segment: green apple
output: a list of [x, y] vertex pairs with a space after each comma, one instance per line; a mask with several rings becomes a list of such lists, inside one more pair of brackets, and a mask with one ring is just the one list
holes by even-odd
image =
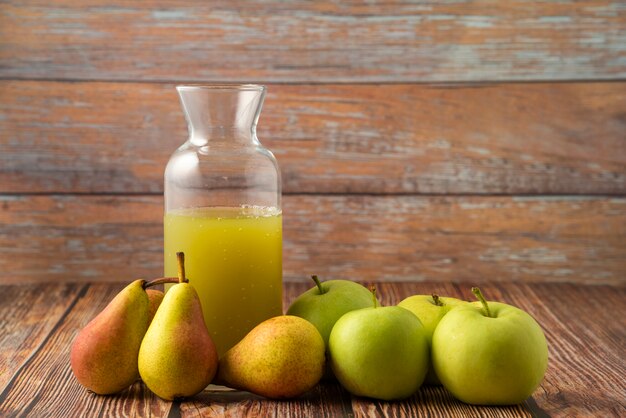
[[352, 310], [375, 306], [371, 292], [363, 286], [355, 282], [347, 280], [331, 280], [320, 282], [315, 274], [312, 278], [316, 285], [296, 298], [287, 311], [287, 315], [294, 315], [305, 319], [312, 323], [319, 331], [327, 348], [330, 334], [335, 322], [346, 313]]
[[[431, 347], [433, 334], [439, 322], [450, 310], [456, 306], [469, 303], [459, 299], [448, 297], [441, 297], [436, 294], [430, 295], [415, 295], [408, 297], [401, 301], [398, 305], [413, 312], [420, 320], [423, 324], [428, 342], [429, 348]], [[426, 376], [424, 384], [431, 385], [442, 385], [431, 365]]]
[[543, 331], [534, 319], [524, 311], [507, 304], [495, 302], [486, 302], [478, 287], [471, 290], [480, 301], [456, 307], [443, 317], [435, 330], [432, 341], [432, 360], [437, 375], [445, 387], [458, 399], [466, 403], [481, 405], [506, 405], [519, 404], [529, 397], [541, 382], [547, 368], [548, 354], [547, 344]]
[[403, 399], [410, 396], [418, 390], [424, 380], [429, 364], [429, 355], [428, 344], [424, 327], [416, 316], [408, 310], [397, 306], [381, 307], [376, 306], [348, 312], [338, 320], [332, 330], [329, 341], [331, 368], [339, 381], [351, 394], [385, 400]]

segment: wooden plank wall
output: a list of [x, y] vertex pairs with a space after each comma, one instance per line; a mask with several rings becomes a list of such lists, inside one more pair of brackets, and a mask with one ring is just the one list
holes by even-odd
[[308, 273], [365, 280], [499, 280], [626, 284], [626, 7], [622, 1], [499, 2], [485, 1], [421, 2], [195, 1], [25, 1], [0, 3], [0, 282], [117, 281], [160, 275], [162, 267], [162, 173], [169, 154], [186, 138], [186, 128], [174, 87], [181, 82], [258, 82], [268, 84], [269, 92], [259, 125], [259, 138], [279, 159], [284, 181], [284, 271], [286, 280], [306, 280]]

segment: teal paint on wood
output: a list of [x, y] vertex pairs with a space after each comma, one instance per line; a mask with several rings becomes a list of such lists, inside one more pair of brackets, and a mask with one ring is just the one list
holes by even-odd
[[[490, 85], [270, 85], [258, 129], [259, 140], [275, 152], [283, 175], [283, 191], [287, 194], [299, 193], [442, 194], [626, 194], [626, 83], [509, 83]], [[162, 193], [163, 171], [170, 154], [188, 138], [185, 123], [173, 85], [150, 83], [76, 83], [37, 81], [0, 81], [0, 193]]]
[[298, 82], [427, 82], [440, 81], [622, 79], [626, 77], [626, 9], [622, 1], [572, 2], [540, 2], [529, 0], [514, 2], [473, 1], [437, 2], [377, 2], [373, 4], [269, 0], [252, 2], [231, 1], [193, 2], [156, 1], [135, 3], [130, 8], [127, 2], [65, 0], [61, 2], [28, 1], [4, 4], [0, 10], [0, 78], [147, 80]]

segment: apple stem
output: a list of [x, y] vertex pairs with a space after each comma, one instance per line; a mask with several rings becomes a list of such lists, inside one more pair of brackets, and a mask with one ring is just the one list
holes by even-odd
[[178, 283], [179, 279], [176, 277], [161, 277], [163, 278], [158, 278], [151, 281], [143, 284], [143, 288], [146, 289], [150, 287], [162, 284], [173, 283]]
[[472, 287], [471, 291], [481, 303], [485, 311], [487, 317], [492, 317], [489, 308], [488, 304], [482, 293], [478, 287]]
[[176, 253], [178, 264], [178, 281], [179, 283], [183, 283], [188, 282], [188, 278], [187, 280], [185, 276], [184, 256], [184, 252], [178, 252]]
[[315, 283], [319, 290], [319, 293], [322, 294], [326, 293], [323, 288], [319, 279], [317, 275], [311, 275], [312, 279]]
[[371, 285], [370, 288], [371, 294], [372, 292], [373, 303], [375, 308], [379, 306], [377, 298], [377, 290], [375, 285]]
[[432, 293], [432, 298], [436, 306], [444, 306], [444, 305], [440, 299], [440, 298], [436, 293]]

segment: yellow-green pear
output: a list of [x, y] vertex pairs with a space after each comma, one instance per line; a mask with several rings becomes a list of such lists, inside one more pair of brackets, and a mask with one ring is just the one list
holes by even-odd
[[71, 350], [70, 361], [73, 372], [79, 383], [89, 390], [98, 394], [112, 394], [126, 389], [139, 377], [137, 363], [137, 357], [142, 339], [148, 327], [149, 319], [149, 301], [144, 286], [146, 282], [142, 280], [135, 280], [119, 293], [115, 297], [104, 310], [83, 328], [74, 340]]
[[139, 372], [143, 381], [149, 389], [162, 399], [171, 400], [193, 396], [207, 387], [215, 375], [218, 363], [217, 351], [206, 327], [199, 298], [195, 289], [184, 278], [184, 255], [178, 252], [179, 268], [179, 282], [171, 287], [165, 295], [142, 341], [138, 357]]
[[322, 337], [316, 327], [306, 320], [295, 316], [285, 315], [268, 319], [257, 326], [223, 356], [220, 360], [216, 382], [234, 388], [248, 391], [269, 398], [280, 399], [300, 396], [315, 386], [323, 375], [325, 367], [325, 344]]

